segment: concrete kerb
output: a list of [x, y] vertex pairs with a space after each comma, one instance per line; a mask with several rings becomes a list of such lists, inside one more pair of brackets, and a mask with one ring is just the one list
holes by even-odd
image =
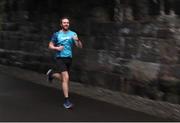
[[[146, 113], [152, 115], [157, 116], [168, 119], [172, 119], [178, 121], [180, 121], [180, 105], [168, 103], [166, 102], [149, 100], [138, 96], [134, 96], [119, 92], [115, 92], [110, 90], [98, 87], [87, 86], [76, 82], [70, 81], [71, 86], [70, 91], [77, 94], [95, 99], [116, 105], [124, 107], [138, 111]], [[31, 82], [42, 85], [55, 88], [60, 89], [60, 83], [56, 80], [52, 85], [47, 82], [45, 73], [43, 74], [38, 73], [33, 71], [23, 69], [15, 67], [0, 65], [0, 73], [5, 74], [16, 77], [17, 78]]]

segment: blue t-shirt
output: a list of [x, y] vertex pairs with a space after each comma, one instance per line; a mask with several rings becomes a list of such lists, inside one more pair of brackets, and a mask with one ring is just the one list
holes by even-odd
[[56, 46], [64, 46], [64, 49], [61, 51], [57, 51], [56, 53], [56, 57], [71, 57], [72, 59], [72, 47], [74, 43], [73, 37], [78, 35], [74, 32], [69, 30], [67, 32], [63, 32], [62, 30], [59, 31], [54, 33], [51, 39], [51, 40], [54, 44]]

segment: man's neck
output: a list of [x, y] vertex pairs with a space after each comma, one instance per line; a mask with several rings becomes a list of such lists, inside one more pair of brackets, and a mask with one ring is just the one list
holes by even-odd
[[69, 29], [67, 30], [61, 29], [61, 31], [65, 33], [69, 31]]

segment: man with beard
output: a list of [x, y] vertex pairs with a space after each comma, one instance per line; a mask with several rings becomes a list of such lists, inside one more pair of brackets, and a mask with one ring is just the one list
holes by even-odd
[[60, 29], [59, 31], [54, 33], [49, 44], [49, 49], [56, 51], [55, 57], [57, 66], [55, 70], [53, 69], [49, 69], [47, 73], [48, 81], [51, 82], [55, 78], [61, 81], [62, 81], [62, 88], [65, 100], [63, 106], [68, 109], [72, 107], [73, 105], [70, 100], [69, 97], [69, 77], [70, 67], [72, 63], [72, 48], [74, 43], [77, 47], [82, 48], [82, 44], [78, 37], [76, 33], [70, 30], [69, 29], [70, 24], [68, 18], [65, 17], [60, 20], [61, 31]]

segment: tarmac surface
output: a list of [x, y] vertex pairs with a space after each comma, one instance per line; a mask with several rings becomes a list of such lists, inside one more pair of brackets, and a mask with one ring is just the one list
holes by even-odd
[[141, 112], [139, 112], [118, 106], [113, 105], [105, 102], [99, 101], [85, 97], [72, 93], [70, 93], [71, 100], [74, 104], [74, 108], [70, 110], [64, 108], [62, 104], [64, 99], [61, 90], [55, 89], [57, 88], [48, 87], [37, 84], [23, 80], [10, 76], [1, 73], [0, 78], [0, 122], [12, 122], [10, 121], [19, 122], [40, 122], [38, 121], [45, 122], [52, 122], [56, 121], [67, 122], [65, 121], [74, 122], [72, 121], [81, 122], [90, 122], [99, 121], [104, 122], [123, 121], [121, 122], [130, 121], [145, 121], [149, 122], [160, 121], [169, 121], [171, 120], [164, 119], [157, 117], [152, 116]]

